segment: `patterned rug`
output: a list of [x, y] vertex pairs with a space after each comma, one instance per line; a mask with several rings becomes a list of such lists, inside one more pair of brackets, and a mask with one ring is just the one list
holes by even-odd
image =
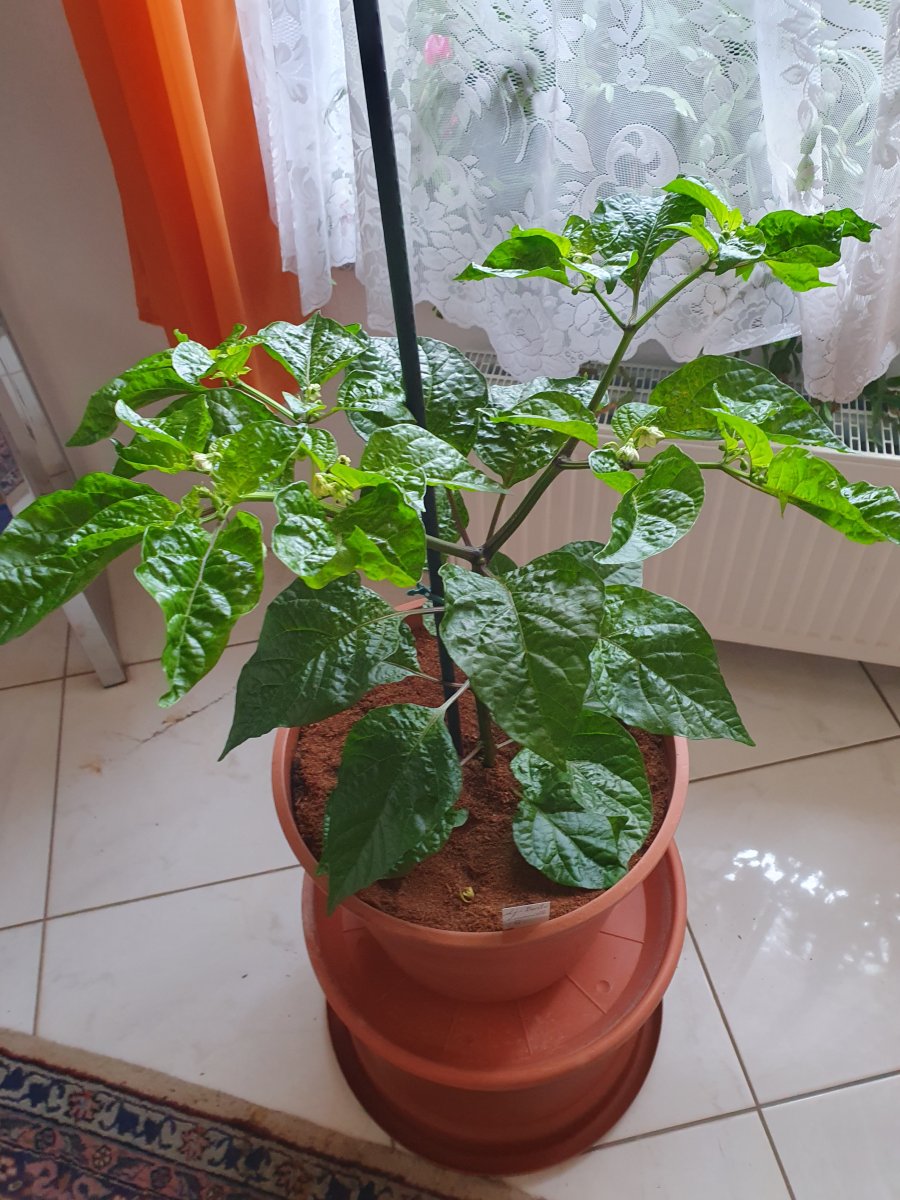
[[146, 1070], [23, 1035], [0, 1031], [0, 1200], [274, 1200], [525, 1200], [521, 1193], [493, 1181], [450, 1173], [399, 1151], [345, 1137], [307, 1122]]

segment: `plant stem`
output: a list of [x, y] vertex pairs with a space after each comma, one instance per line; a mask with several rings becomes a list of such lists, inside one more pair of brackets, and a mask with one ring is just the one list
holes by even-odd
[[230, 385], [244, 394], [262, 404], [278, 415], [286, 418], [294, 424], [294, 418], [287, 408], [251, 385], [240, 380], [236, 380]]
[[455, 689], [453, 695], [449, 696], [441, 706], [437, 710], [442, 716], [461, 696], [470, 686], [470, 681], [466, 680], [460, 684], [450, 683], [446, 686], [453, 686]]
[[496, 747], [493, 735], [491, 714], [486, 705], [476, 697], [476, 710], [480, 739], [482, 763], [486, 769], [494, 766], [496, 761]]
[[432, 535], [426, 535], [426, 544], [431, 548], [443, 554], [456, 556], [475, 563], [480, 561], [482, 557], [482, 551], [480, 547], [463, 546]]
[[617, 326], [623, 331], [626, 325], [599, 290], [596, 283], [590, 292], [601, 305]]
[[662, 297], [643, 313], [639, 319], [633, 323], [632, 328], [637, 331], [656, 315], [659, 310], [675, 296], [707, 270], [710, 260], [708, 259], [686, 276], [665, 293]]
[[274, 501], [275, 495], [275, 491], [256, 491], [243, 495], [241, 498], [242, 502], [265, 501]]
[[[484, 557], [488, 560], [509, 538], [518, 528], [552, 482], [563, 469], [562, 462], [568, 459], [579, 442], [579, 438], [571, 438], [537, 479], [507, 521], [486, 540], [484, 548]], [[631, 325], [625, 329], [618, 345], [600, 380], [588, 407], [595, 414], [601, 404], [616, 371], [637, 331], [637, 325]]]
[[503, 506], [506, 497], [505, 493], [499, 495], [490, 522], [485, 541], [489, 540], [495, 531]]
[[462, 518], [462, 515], [458, 507], [458, 498], [452, 489], [447, 488], [446, 493], [453, 520], [459, 533], [461, 539], [466, 546], [471, 547], [472, 543]]

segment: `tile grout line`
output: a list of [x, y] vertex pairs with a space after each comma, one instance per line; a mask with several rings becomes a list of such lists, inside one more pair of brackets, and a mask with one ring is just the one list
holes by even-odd
[[891, 1070], [823, 1087], [792, 1095], [781, 1097], [777, 1099], [763, 1102], [762, 1107], [767, 1109], [822, 1096], [856, 1087], [879, 1082], [891, 1079], [900, 1078], [900, 1068]]
[[867, 664], [860, 660], [859, 665], [887, 709], [896, 724], [900, 727], [900, 719], [888, 701], [880, 685], [872, 675], [868, 668]]
[[608, 1149], [638, 1142], [666, 1134], [673, 1133], [708, 1125], [740, 1116], [756, 1114], [757, 1110], [753, 1105], [740, 1108], [672, 1125], [594, 1144], [587, 1150], [581, 1153], [581, 1157]]
[[728, 1019], [696, 937], [689, 921], [687, 930], [718, 1011], [745, 1079], [752, 1098], [754, 1107], [784, 1182], [790, 1200], [796, 1200], [795, 1194], [780, 1154], [777, 1147], [749, 1072]]
[[68, 658], [72, 635], [71, 627], [67, 627], [60, 696], [52, 806], [47, 856], [47, 867], [38, 965], [32, 1026], [32, 1035], [37, 1037], [44, 967], [49, 901], [60, 774], [61, 753], [65, 708]]
[[791, 763], [804, 761], [814, 758], [846, 752], [866, 747], [897, 741], [900, 737], [900, 728], [897, 733], [856, 743], [840, 746], [833, 746], [786, 758], [749, 765], [698, 777], [691, 778], [690, 783], [696, 784], [775, 767]]
[[274, 874], [303, 869], [298, 862], [287, 865], [209, 881], [123, 899], [77, 909], [60, 912], [46, 915], [45, 920], [49, 922], [124, 906], [174, 895], [179, 895], [231, 883], [260, 878]]

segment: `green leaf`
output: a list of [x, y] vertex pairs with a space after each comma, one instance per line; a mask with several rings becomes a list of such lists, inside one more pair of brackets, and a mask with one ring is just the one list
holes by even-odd
[[406, 503], [400, 490], [393, 483], [383, 483], [365, 491], [333, 518], [332, 529], [338, 538], [354, 555], [356, 565], [373, 581], [387, 580], [401, 587], [412, 587], [418, 582], [425, 564], [425, 530], [417, 512]]
[[735, 270], [746, 278], [743, 270], [752, 271], [753, 264], [761, 260], [765, 252], [765, 237], [755, 225], [743, 225], [733, 231], [721, 233], [718, 242], [718, 254], [716, 260], [716, 275], [722, 275], [731, 270]]
[[521, 426], [498, 423], [491, 418], [521, 409], [528, 404], [530, 397], [547, 391], [564, 392], [588, 403], [596, 390], [596, 381], [579, 378], [559, 380], [542, 377], [528, 383], [491, 387], [485, 409], [488, 420], [481, 420], [474, 451], [485, 465], [500, 476], [506, 488], [529, 477], [547, 465], [566, 441], [564, 434]]
[[675, 445], [650, 460], [638, 484], [624, 495], [612, 518], [611, 536], [600, 556], [601, 560], [610, 563], [640, 562], [674, 545], [693, 527], [702, 506], [704, 491], [702, 475], [696, 464]]
[[846, 446], [821, 419], [806, 400], [764, 368], [738, 358], [706, 355], [682, 366], [660, 382], [651, 393], [653, 403], [664, 410], [660, 415], [660, 424], [666, 431], [687, 439], [716, 440], [719, 435], [718, 422], [709, 416], [709, 410], [724, 410], [757, 426], [773, 441], [784, 445], [798, 443], [823, 446], [846, 452]]
[[118, 445], [118, 459], [136, 472], [156, 469], [165, 473], [176, 473], [194, 468], [193, 454], [204, 450], [212, 430], [212, 421], [205, 398], [201, 395], [192, 395], [174, 409], [154, 418], [142, 417], [122, 401], [117, 401], [115, 408], [116, 415], [121, 422], [136, 432], [137, 436], [126, 446]]
[[[604, 543], [588, 539], [581, 539], [567, 543], [560, 547], [560, 551], [575, 555], [586, 567], [590, 569], [604, 586], [608, 583], [624, 583], [641, 585], [643, 572], [641, 563], [631, 563], [620, 565], [601, 562], [598, 556], [604, 547]], [[495, 557], [492, 561], [492, 567], [495, 562]]]
[[[639, 286], [646, 277], [653, 262], [674, 244], [684, 239], [685, 233], [674, 226], [690, 222], [694, 214], [703, 214], [703, 206], [691, 196], [657, 193], [649, 195], [622, 192], [599, 201], [590, 220], [591, 252], [599, 254], [603, 260], [622, 260], [624, 256], [636, 254], [636, 260], [621, 273], [622, 280], [630, 287]], [[581, 248], [586, 248], [584, 236], [581, 241]]]
[[215, 364], [215, 360], [209, 350], [200, 343], [186, 339], [178, 343], [172, 350], [172, 366], [176, 373], [185, 381], [189, 383], [194, 383], [205, 377]]
[[424, 509], [424, 497], [426, 486], [425, 475], [421, 468], [416, 467], [392, 469], [390, 477], [386, 474], [378, 471], [361, 470], [336, 461], [329, 469], [328, 474], [354, 490], [367, 487], [373, 487], [385, 482], [394, 483], [400, 490], [407, 504], [421, 514]]
[[355, 328], [347, 328], [315, 312], [305, 323], [295, 325], [282, 321], [272, 323], [259, 331], [258, 338], [264, 349], [290, 373], [305, 390], [311, 385], [321, 385], [338, 373], [363, 352], [368, 339]]
[[668, 228], [682, 233], [686, 236], [695, 239], [710, 258], [716, 258], [719, 251], [719, 244], [715, 235], [707, 226], [703, 217], [696, 213], [688, 223], [674, 223]]
[[375, 431], [367, 443], [360, 460], [362, 470], [384, 474], [388, 479], [407, 478], [412, 472], [421, 471], [429, 484], [457, 489], [490, 492], [503, 492], [502, 486], [471, 466], [459, 451], [430, 432], [415, 425], [403, 424]]
[[280, 485], [287, 465], [299, 454], [302, 431], [279, 423], [259, 423], [246, 426], [234, 433], [218, 439], [211, 444], [211, 452], [217, 456], [214, 475], [218, 490], [226, 500], [235, 502], [254, 492]]
[[665, 192], [690, 196], [712, 214], [721, 230], [726, 231], [736, 230], [744, 221], [739, 209], [730, 207], [723, 197], [713, 189], [694, 178], [686, 176], [679, 176], [661, 189]]
[[345, 742], [337, 784], [327, 804], [325, 841], [319, 871], [328, 875], [328, 909], [330, 913], [342, 900], [391, 872], [445, 828], [462, 786], [462, 771], [440, 710], [408, 704], [373, 709], [355, 723]]
[[[206, 389], [203, 393], [213, 424], [213, 435], [218, 438], [237, 432], [249, 425], [264, 424], [281, 424], [281, 420], [261, 403], [232, 388]], [[184, 401], [177, 401], [165, 410], [167, 414]]]
[[636, 486], [639, 480], [637, 475], [629, 473], [623, 466], [613, 452], [605, 447], [601, 447], [588, 455], [588, 464], [593, 474], [608, 485], [623, 495]]
[[451, 506], [450, 496], [453, 495], [453, 505], [460, 518], [463, 529], [468, 529], [470, 518], [462, 494], [457, 491], [452, 492], [445, 488], [435, 488], [434, 492], [438, 525], [438, 536], [452, 542], [457, 542], [460, 538], [460, 533]]
[[308, 725], [346, 709], [362, 697], [378, 681], [382, 665], [391, 659], [400, 646], [402, 618], [374, 592], [362, 586], [355, 575], [333, 581], [320, 591], [312, 589], [297, 579], [269, 605], [256, 651], [240, 673], [237, 689], [234, 721], [222, 756], [247, 739], [268, 733], [272, 728]]
[[579, 398], [559, 391], [544, 391], [532, 394], [515, 409], [494, 414], [489, 419], [495, 423], [502, 423], [531, 426], [564, 434], [568, 437], [575, 437], [595, 447], [598, 439], [596, 419]]
[[622, 442], [628, 441], [637, 427], [656, 424], [662, 410], [656, 405], [639, 402], [627, 402], [618, 405], [613, 414], [611, 424], [613, 431]]
[[187, 513], [180, 514], [168, 528], [150, 527], [144, 538], [142, 562], [134, 571], [140, 583], [159, 605], [166, 619], [166, 640], [161, 662], [170, 686], [159, 704], [169, 706], [186, 694], [219, 660], [236, 620], [256, 606], [262, 591], [264, 550], [259, 519], [240, 511], [211, 535]]
[[766, 214], [756, 224], [765, 237], [765, 261], [771, 266], [774, 262], [811, 264], [818, 267], [832, 265], [840, 260], [842, 239], [849, 237], [869, 243], [873, 231], [879, 228], [876, 224], [866, 221], [848, 208], [810, 215], [788, 210], [780, 210]]
[[885, 541], [900, 543], [900, 499], [892, 488], [875, 486], [865, 483], [852, 484], [830, 463], [799, 447], [787, 447], [776, 454], [769, 465], [763, 485], [768, 492], [779, 499], [782, 507], [790, 503], [841, 532], [851, 541], [867, 544]]
[[300, 429], [300, 449], [315, 463], [317, 470], [322, 471], [329, 469], [336, 462], [339, 452], [336, 439], [329, 431], [323, 428], [308, 427]]
[[633, 586], [608, 583], [602, 635], [591, 656], [592, 678], [586, 702], [629, 724], [657, 734], [671, 734], [697, 738], [726, 738], [752, 745], [719, 670], [714, 644], [693, 613], [673, 600]]
[[773, 275], [795, 292], [803, 292], [822, 287], [830, 287], [834, 285], [819, 278], [819, 268], [811, 264], [794, 262], [781, 263], [777, 261], [766, 260], [765, 264], [771, 269]]
[[[418, 338], [419, 356], [427, 429], [465, 454], [471, 450], [478, 430], [479, 414], [487, 399], [487, 386], [481, 373], [461, 351], [434, 339]], [[400, 423], [413, 423], [415, 419], [405, 403], [405, 393], [396, 338], [373, 338], [364, 353], [349, 366], [339, 392], [338, 404], [345, 409], [355, 430], [366, 440], [377, 429]]]
[[[402, 621], [399, 628], [400, 640], [398, 647], [376, 670], [373, 675], [373, 682], [378, 684], [400, 682], [411, 673], [420, 673], [421, 671], [415, 639], [407, 621]], [[423, 622], [433, 624], [433, 616], [429, 614], [422, 618]], [[429, 629], [429, 633], [434, 633], [433, 629]]]
[[568, 286], [569, 282], [565, 261], [572, 249], [570, 239], [540, 228], [524, 229], [514, 225], [508, 238], [492, 249], [482, 264], [471, 263], [455, 279], [462, 281], [480, 280], [488, 278], [518, 278], [545, 277]]
[[277, 557], [313, 588], [321, 588], [334, 579], [360, 568], [373, 581], [387, 580], [401, 587], [413, 587], [421, 576], [425, 558], [424, 528], [417, 513], [406, 504], [400, 491], [391, 483], [383, 482], [367, 490], [343, 509], [330, 512], [314, 497], [306, 483], [298, 481], [276, 494], [275, 504], [280, 520], [273, 530], [272, 547]]
[[400, 859], [388, 873], [391, 878], [402, 876], [419, 863], [432, 856], [443, 848], [453, 831], [466, 823], [469, 813], [466, 809], [454, 807], [447, 812], [440, 824], [415, 847]]
[[572, 735], [572, 713], [580, 710], [590, 673], [589, 656], [602, 625], [603, 587], [596, 564], [588, 565], [564, 550], [557, 550], [493, 579], [448, 563], [440, 570], [446, 586], [447, 611], [441, 623], [441, 636], [454, 660], [470, 678], [475, 693], [488, 707], [507, 735], [551, 761], [563, 761]]
[[17, 516], [0, 536], [0, 644], [22, 634], [56, 608], [77, 594], [114, 558], [139, 541], [148, 525], [172, 522], [179, 508], [147, 485], [103, 473], [84, 475], [72, 488], [40, 497]]
[[116, 402], [121, 400], [133, 409], [143, 407], [156, 400], [201, 390], [197, 385], [205, 372], [191, 372], [190, 357], [178, 363], [181, 373], [173, 364], [173, 354], [189, 342], [182, 342], [179, 346], [144, 359], [106, 384], [91, 396], [81, 422], [67, 444], [71, 446], [89, 445], [115, 432], [117, 422], [115, 411]]
[[751, 471], [767, 468], [773, 457], [773, 452], [767, 436], [758, 426], [725, 410], [711, 410], [718, 421], [720, 431], [729, 454], [738, 448], [739, 442], [744, 444]]
[[513, 822], [513, 839], [525, 859], [548, 877], [566, 886], [596, 889], [609, 888], [626, 874], [630, 860], [646, 839], [652, 821], [652, 801], [641, 752], [631, 735], [615, 719], [587, 708], [581, 712], [569, 752], [569, 760], [560, 768], [525, 749], [510, 764], [522, 787], [522, 797]]

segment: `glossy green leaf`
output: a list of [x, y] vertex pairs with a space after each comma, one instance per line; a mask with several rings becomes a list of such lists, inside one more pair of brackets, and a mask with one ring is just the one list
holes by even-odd
[[662, 410], [656, 405], [639, 402], [626, 402], [617, 406], [612, 416], [611, 423], [612, 429], [621, 442], [628, 441], [636, 428], [656, 424]]
[[692, 738], [726, 738], [753, 745], [720, 673], [714, 643], [693, 613], [675, 601], [634, 586], [609, 583], [606, 588], [606, 608], [601, 637], [591, 656], [592, 678], [586, 702], [627, 723], [653, 733], [682, 735]]
[[588, 565], [563, 549], [542, 556], [495, 579], [447, 563], [440, 571], [445, 583], [447, 610], [441, 624], [441, 635], [452, 657], [470, 679], [476, 695], [487, 704], [506, 734], [551, 761], [563, 761], [572, 735], [572, 713], [580, 710], [590, 673], [589, 656], [601, 628], [603, 605], [603, 584], [596, 566]]
[[[471, 450], [478, 430], [479, 414], [487, 399], [487, 386], [481, 373], [461, 351], [432, 338], [418, 338], [419, 356], [427, 429], [465, 454]], [[377, 429], [400, 423], [414, 423], [414, 418], [406, 404], [397, 340], [393, 338], [372, 338], [364, 353], [349, 366], [339, 392], [339, 404], [347, 410], [352, 426], [366, 439]]]
[[785, 445], [797, 443], [823, 446], [845, 452], [846, 446], [825, 424], [806, 400], [764, 368], [735, 357], [706, 355], [686, 364], [661, 381], [651, 393], [653, 403], [664, 410], [660, 415], [660, 423], [665, 430], [686, 439], [718, 440], [718, 422], [709, 415], [709, 410], [721, 409], [756, 425], [773, 441]]
[[120, 401], [116, 402], [115, 411], [119, 420], [138, 435], [127, 445], [118, 446], [118, 459], [134, 472], [157, 470], [166, 473], [177, 473], [184, 470], [195, 469], [193, 454], [204, 451], [212, 430], [212, 421], [204, 395], [194, 395], [189, 397], [175, 409], [155, 418], [145, 418]]
[[818, 267], [832, 265], [840, 259], [843, 238], [850, 237], [867, 243], [878, 226], [860, 217], [849, 208], [816, 214], [801, 214], [791, 210], [780, 210], [766, 214], [756, 224], [766, 238], [765, 259], [770, 266], [773, 262], [813, 264]]
[[739, 210], [730, 206], [721, 195], [709, 186], [694, 178], [686, 176], [679, 176], [661, 189], [665, 192], [690, 196], [713, 216], [722, 231], [736, 230], [743, 222], [743, 217]]
[[588, 455], [588, 464], [593, 474], [599, 479], [623, 495], [636, 486], [639, 481], [639, 476], [626, 470], [611, 449], [601, 447]]
[[500, 492], [504, 490], [501, 485], [470, 465], [459, 451], [430, 432], [415, 425], [404, 424], [374, 431], [366, 445], [360, 460], [360, 467], [364, 470], [380, 473], [390, 479], [408, 476], [411, 472], [421, 471], [429, 484], [457, 489], [490, 492]]
[[[453, 515], [455, 511], [464, 529], [468, 529], [470, 517], [462, 495], [459, 491], [452, 491], [446, 488], [440, 487], [434, 489], [438, 527], [438, 536], [452, 542], [457, 542], [460, 538], [459, 528]], [[451, 508], [451, 495], [453, 499]]]
[[77, 594], [114, 558], [139, 541], [148, 525], [170, 523], [179, 511], [177, 506], [147, 485], [103, 473], [85, 475], [71, 488], [40, 497], [11, 521], [0, 537], [0, 644], [22, 634], [56, 608]]
[[564, 392], [588, 403], [596, 390], [596, 381], [579, 378], [559, 380], [542, 377], [528, 383], [490, 387], [485, 412], [487, 419], [481, 421], [474, 452], [487, 467], [501, 477], [504, 486], [508, 487], [529, 477], [545, 467], [566, 442], [565, 434], [530, 427], [498, 423], [491, 419], [520, 409], [528, 404], [530, 397], [547, 391]]
[[769, 465], [763, 486], [785, 506], [788, 502], [841, 532], [851, 541], [866, 544], [885, 541], [900, 543], [900, 499], [892, 488], [875, 486], [865, 483], [850, 484], [832, 464], [800, 447], [787, 447], [776, 454]]
[[300, 434], [300, 450], [314, 462], [317, 470], [322, 471], [328, 469], [336, 462], [339, 452], [338, 445], [334, 435], [324, 428], [308, 427], [301, 427]]
[[[213, 425], [213, 433], [215, 437], [222, 437], [237, 432], [248, 425], [263, 424], [281, 424], [279, 417], [259, 402], [232, 388], [210, 388], [203, 392]], [[175, 406], [171, 405], [165, 412], [171, 411]], [[176, 406], [184, 402], [175, 401]]]
[[218, 490], [225, 499], [235, 502], [254, 492], [280, 486], [287, 466], [300, 452], [302, 430], [277, 423], [258, 423], [245, 426], [234, 433], [214, 441], [209, 449], [216, 457], [214, 475]]
[[756, 425], [736, 415], [723, 410], [711, 410], [716, 418], [728, 453], [738, 450], [742, 442], [752, 472], [766, 468], [773, 458], [773, 451], [767, 435]]
[[626, 873], [630, 860], [648, 836], [652, 818], [652, 801], [641, 752], [631, 735], [614, 718], [588, 708], [581, 712], [565, 765], [559, 767], [526, 750], [520, 751], [510, 766], [522, 786], [522, 797], [512, 825], [515, 843], [526, 861], [553, 880], [566, 886], [596, 889], [609, 888]]
[[296, 379], [303, 389], [322, 384], [337, 374], [364, 351], [368, 339], [356, 329], [348, 329], [319, 313], [315, 313], [304, 322], [296, 325], [281, 321], [275, 322], [258, 331], [259, 340], [264, 349]]
[[380, 679], [380, 669], [400, 649], [402, 620], [385, 600], [361, 585], [355, 575], [333, 581], [321, 590], [313, 590], [298, 579], [276, 597], [267, 610], [256, 651], [244, 667], [238, 680], [234, 720], [223, 755], [249, 738], [261, 736], [274, 728], [311, 724], [351, 706]]
[[184, 380], [192, 383], [204, 378], [215, 364], [215, 360], [210, 352], [205, 346], [189, 339], [178, 342], [172, 351], [172, 366], [176, 373]]
[[514, 409], [496, 413], [489, 418], [493, 422], [536, 427], [564, 434], [568, 438], [575, 437], [595, 447], [598, 439], [596, 419], [579, 398], [559, 391], [544, 391], [531, 394]]
[[390, 878], [398, 877], [405, 874], [416, 865], [440, 851], [446, 843], [453, 831], [466, 823], [469, 815], [468, 810], [454, 806], [446, 813], [441, 822], [417, 845], [397, 862], [389, 873]]
[[516, 278], [545, 277], [565, 285], [569, 284], [565, 261], [573, 248], [568, 238], [543, 229], [523, 229], [515, 225], [507, 238], [492, 249], [481, 264], [471, 263], [455, 279], [463, 281], [480, 280], [490, 278]]
[[367, 490], [343, 509], [330, 512], [312, 494], [306, 482], [298, 482], [280, 491], [275, 501], [280, 520], [273, 530], [272, 547], [277, 557], [312, 588], [321, 588], [334, 579], [359, 569], [373, 581], [387, 580], [401, 587], [413, 587], [420, 578], [425, 560], [424, 530], [419, 515], [406, 504], [399, 490], [391, 483], [383, 482]]
[[622, 271], [622, 280], [629, 286], [639, 286], [646, 277], [653, 262], [673, 245], [684, 238], [686, 234], [674, 226], [690, 222], [693, 214], [703, 214], [703, 206], [691, 196], [659, 193], [647, 195], [621, 192], [599, 201], [590, 219], [590, 227], [593, 249], [604, 260], [621, 259], [623, 255], [636, 254], [635, 262]]
[[187, 513], [181, 513], [169, 527], [151, 527], [145, 534], [141, 564], [134, 571], [140, 583], [159, 605], [166, 619], [166, 640], [161, 662], [170, 686], [159, 704], [169, 706], [186, 694], [219, 660], [236, 620], [256, 606], [262, 592], [264, 551], [259, 519], [240, 511], [211, 534]]
[[355, 565], [373, 581], [385, 580], [401, 587], [412, 587], [419, 581], [425, 564], [425, 539], [424, 528], [418, 513], [406, 503], [400, 490], [392, 483], [382, 483], [363, 492], [358, 498], [336, 514], [332, 523], [333, 532], [355, 557]]
[[373, 487], [385, 482], [392, 482], [399, 488], [408, 504], [418, 512], [422, 512], [424, 508], [424, 494], [427, 486], [424, 471], [418, 467], [405, 467], [395, 466], [389, 476], [379, 471], [363, 470], [336, 461], [329, 469], [328, 474], [354, 490], [367, 487]]
[[734, 230], [720, 235], [718, 241], [718, 251], [716, 259], [716, 275], [722, 275], [734, 269], [741, 276], [744, 270], [752, 271], [753, 265], [761, 259], [765, 252], [765, 237], [757, 227], [752, 225], [743, 225]]
[[115, 431], [117, 422], [115, 407], [117, 401], [122, 401], [133, 409], [141, 408], [156, 400], [198, 391], [198, 385], [205, 372], [191, 369], [190, 355], [176, 367], [173, 363], [173, 356], [179, 346], [146, 358], [107, 383], [91, 396], [81, 422], [67, 444], [71, 446], [89, 445], [111, 435]]
[[372, 709], [356, 722], [346, 739], [336, 786], [329, 799], [326, 812], [326, 832], [319, 872], [328, 875], [328, 909], [329, 913], [344, 899], [391, 872], [448, 826], [448, 817], [459, 796], [463, 779], [458, 759], [440, 710], [409, 704]]
[[610, 538], [600, 556], [601, 560], [611, 563], [640, 562], [671, 547], [693, 527], [702, 506], [704, 491], [702, 475], [695, 463], [676, 446], [672, 446], [654, 457], [647, 466], [639, 482], [624, 495], [612, 517]]

